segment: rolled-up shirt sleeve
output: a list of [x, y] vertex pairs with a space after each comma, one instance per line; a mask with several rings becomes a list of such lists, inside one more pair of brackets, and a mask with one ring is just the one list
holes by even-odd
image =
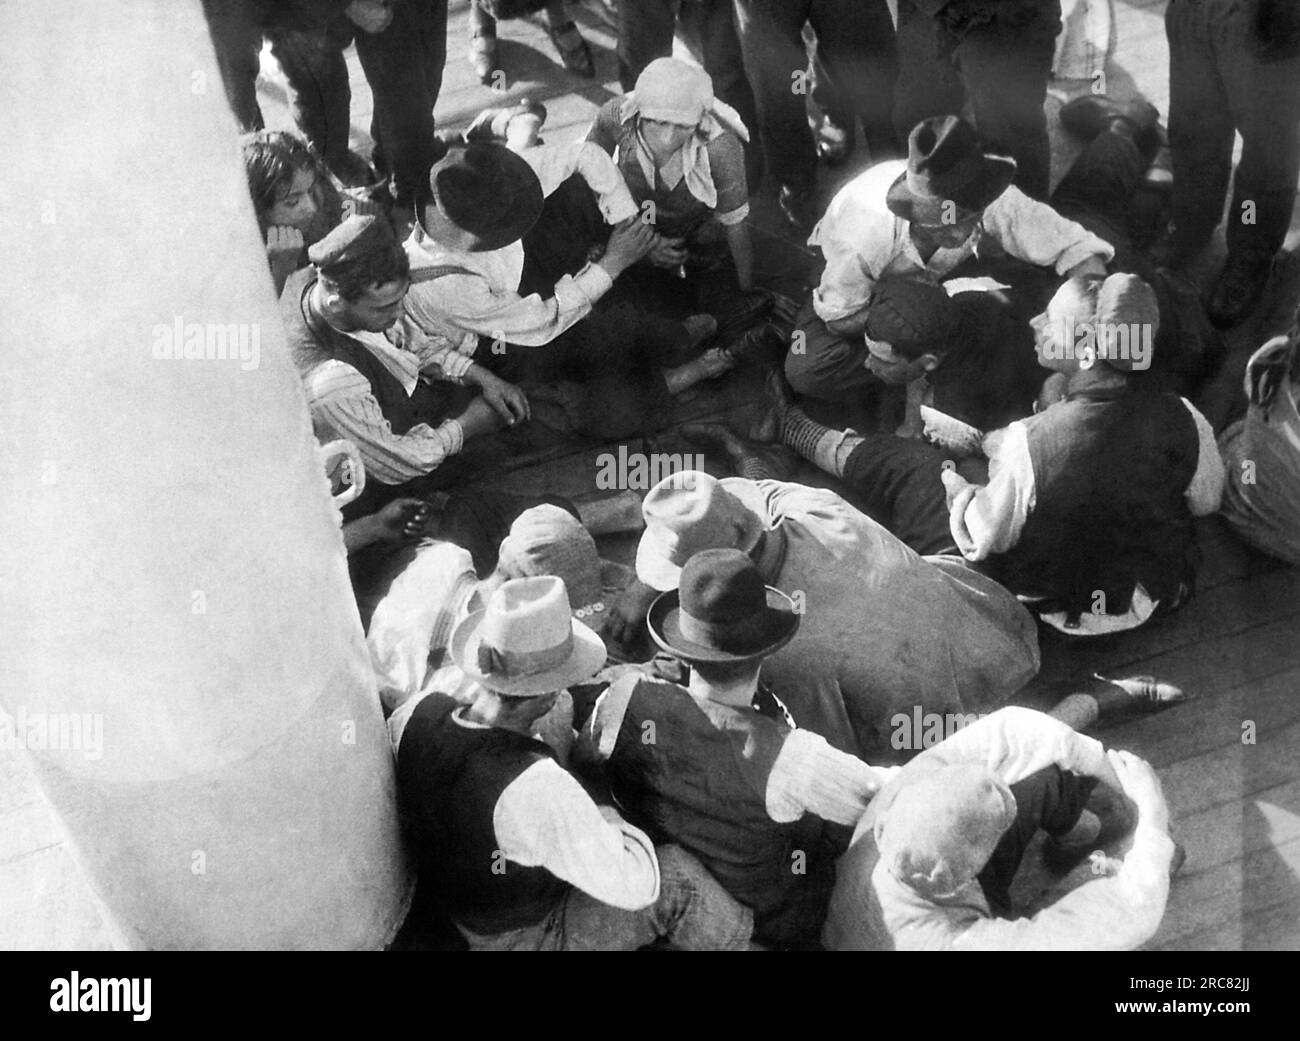
[[834, 748], [821, 736], [806, 730], [793, 730], [787, 737], [773, 765], [765, 795], [767, 813], [775, 822], [797, 821], [806, 811], [828, 821], [848, 825], [855, 825], [864, 813], [869, 801], [890, 776], [889, 772], [878, 771], [859, 758]]
[[598, 807], [573, 776], [549, 758], [530, 765], [502, 792], [494, 811], [494, 831], [505, 859], [526, 866], [543, 868], [601, 902], [627, 910], [640, 910], [655, 902], [659, 894], [660, 878], [657, 858], [651, 840], [642, 831], [622, 820], [613, 809]]
[[1174, 855], [1174, 844], [1165, 832], [1140, 822], [1135, 830], [1133, 845], [1116, 876], [1089, 881], [1032, 917], [1014, 920], [983, 918], [968, 925], [952, 943], [953, 949], [1010, 951], [1087, 950], [1131, 950], [1150, 940], [1158, 929], [1166, 907], [1169, 889], [1169, 866]]
[[1052, 266], [1058, 274], [1062, 275], [1091, 256], [1099, 256], [1105, 263], [1113, 259], [1114, 250], [1111, 245], [1076, 222], [1064, 217], [1049, 205], [1030, 198], [1013, 185], [985, 209], [982, 221], [984, 229], [995, 237], [1011, 255], [1037, 266]]
[[621, 172], [609, 153], [592, 140], [580, 139], [564, 145], [541, 145], [524, 150], [521, 155], [532, 167], [542, 184], [544, 194], [549, 196], [568, 178], [575, 173], [579, 174], [596, 196], [601, 213], [608, 224], [615, 224], [635, 216], [639, 211], [632, 197]]
[[1016, 544], [1036, 499], [1035, 479], [1025, 425], [1014, 423], [984, 441], [989, 458], [989, 481], [987, 485], [967, 485], [958, 492], [950, 506], [950, 531], [957, 546], [967, 560], [983, 560], [995, 553], [1004, 552]]
[[362, 457], [367, 475], [385, 484], [400, 484], [429, 473], [448, 457], [459, 452], [463, 446], [463, 429], [457, 420], [449, 419], [434, 427], [419, 423], [402, 435], [395, 434], [370, 390], [370, 384], [357, 370], [342, 362], [328, 361], [314, 370], [305, 386], [314, 422], [326, 428], [335, 436], [345, 438], [355, 443]]

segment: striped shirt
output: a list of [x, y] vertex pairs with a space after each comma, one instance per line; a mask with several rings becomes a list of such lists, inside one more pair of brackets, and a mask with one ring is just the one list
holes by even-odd
[[[436, 427], [419, 423], [402, 435], [395, 434], [385, 418], [365, 376], [351, 365], [331, 358], [314, 366], [304, 375], [304, 387], [319, 439], [345, 438], [357, 444], [368, 474], [381, 483], [396, 485], [427, 474], [463, 447], [463, 431], [457, 419], [447, 419]], [[393, 335], [408, 346], [398, 347], [381, 334], [358, 331], [345, 333], [372, 353], [409, 393], [413, 393], [422, 374], [460, 384], [473, 361], [436, 337], [410, 335], [409, 331], [396, 327]]]

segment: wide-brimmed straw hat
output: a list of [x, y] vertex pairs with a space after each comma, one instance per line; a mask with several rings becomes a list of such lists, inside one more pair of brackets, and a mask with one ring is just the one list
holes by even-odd
[[453, 148], [430, 170], [428, 191], [420, 200], [416, 213], [425, 232], [442, 245], [467, 252], [481, 252], [499, 249], [523, 237], [539, 218], [544, 202], [543, 189], [537, 176], [527, 161], [503, 145], [489, 142], [477, 142]]
[[790, 597], [765, 583], [759, 570], [746, 553], [732, 549], [712, 549], [693, 554], [682, 570], [679, 589], [663, 593], [651, 606], [646, 622], [653, 639], [666, 651], [688, 662], [743, 662], [767, 656], [791, 641], [799, 627], [800, 618]]
[[593, 677], [605, 663], [606, 649], [600, 637], [583, 623], [573, 618], [564, 581], [552, 575], [506, 581], [490, 597], [486, 607], [467, 616], [453, 631], [450, 650], [454, 661], [469, 678], [504, 696], [527, 697], [558, 691]]
[[960, 118], [951, 115], [929, 118], [918, 124], [909, 135], [907, 169], [887, 191], [886, 204], [890, 210], [906, 220], [926, 224], [950, 222], [983, 209], [1004, 192], [1013, 180], [1017, 166], [1014, 159], [992, 153], [982, 143], [973, 127]]

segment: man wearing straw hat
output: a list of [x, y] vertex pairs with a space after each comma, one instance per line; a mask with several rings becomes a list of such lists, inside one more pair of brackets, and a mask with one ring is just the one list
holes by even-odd
[[598, 700], [575, 754], [602, 765], [603, 777], [620, 807], [658, 841], [672, 842], [695, 854], [731, 895], [754, 911], [756, 942], [776, 946], [816, 944], [834, 879], [834, 858], [846, 847], [848, 826], [855, 824], [890, 773], [831, 747], [823, 737], [794, 727], [780, 700], [759, 681], [764, 659], [793, 639], [801, 621], [789, 596], [767, 585], [753, 560], [737, 549], [711, 549], [693, 555], [682, 570], [680, 590], [663, 593], [650, 609], [648, 625], [660, 647], [692, 667], [688, 687], [634, 675], [619, 678]]
[[550, 709], [561, 689], [594, 676], [605, 660], [605, 645], [590, 628], [573, 618], [564, 581], [552, 576], [507, 580], [488, 599], [486, 607], [465, 617], [452, 634], [451, 654], [464, 673], [479, 685], [471, 703], [448, 712], [445, 700], [426, 698], [411, 715], [398, 748], [398, 772], [407, 829], [424, 887], [431, 889], [473, 950], [579, 950], [636, 949], [659, 940], [680, 949], [744, 949], [752, 932], [752, 914], [727, 895], [694, 858], [675, 846], [658, 847], [610, 807], [598, 806], [546, 745], [530, 735], [533, 723]]

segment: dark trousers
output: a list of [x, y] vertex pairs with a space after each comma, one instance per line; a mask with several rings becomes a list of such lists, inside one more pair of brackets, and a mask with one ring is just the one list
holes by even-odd
[[868, 435], [847, 459], [842, 476], [842, 481], [853, 490], [855, 499], [864, 511], [916, 552], [926, 555], [958, 552], [950, 531], [945, 491], [940, 475], [947, 456], [939, 449], [923, 440], [902, 438], [888, 434]]
[[299, 131], [333, 170], [346, 158], [349, 150], [351, 92], [344, 52], [352, 38], [351, 25], [346, 19], [339, 19], [327, 28], [309, 31], [276, 30], [268, 33], [272, 51], [288, 81], [292, 114]]
[[1150, 215], [1142, 206], [1141, 184], [1148, 162], [1132, 139], [1114, 132], [1102, 132], [1089, 144], [1062, 179], [1052, 197], [1052, 204], [1062, 215], [1073, 219], [1114, 246], [1116, 253], [1110, 269], [1136, 274], [1151, 285], [1158, 299], [1160, 320], [1154, 343], [1154, 362], [1142, 381], [1151, 390], [1174, 390], [1184, 397], [1194, 392], [1222, 363], [1226, 348], [1223, 339], [1207, 320], [1197, 288], [1179, 273], [1153, 266], [1139, 246], [1149, 229], [1142, 226]]
[[1043, 106], [1061, 20], [1060, 0], [1014, 0], [989, 21], [954, 27], [939, 16], [925, 15], [912, 0], [899, 0], [898, 51], [900, 71], [895, 93], [894, 122], [899, 137], [904, 140], [918, 122], [933, 115], [960, 114], [969, 100], [975, 125], [986, 141], [1018, 162], [1015, 184], [1029, 196], [1046, 200], [1050, 182], [1050, 148]]
[[1266, 62], [1256, 59], [1256, 3], [1251, 0], [1171, 0], [1166, 11], [1166, 28], [1170, 49], [1170, 99], [1169, 132], [1174, 174], [1173, 211], [1178, 243], [1190, 249], [1203, 245], [1218, 224], [1231, 171], [1234, 133], [1239, 131], [1244, 141], [1225, 232], [1229, 253], [1259, 250], [1274, 253], [1281, 245], [1290, 224], [1300, 166], [1300, 58]]
[[805, 93], [796, 91], [795, 75], [806, 68], [807, 60], [802, 35], [804, 24], [810, 22], [818, 38], [817, 69], [813, 100], [837, 124], [850, 130], [860, 118], [875, 160], [894, 154], [895, 140], [890, 118], [894, 82], [898, 72], [892, 23], [885, 0], [734, 0], [744, 66], [754, 92], [767, 170], [779, 183], [800, 191], [812, 190], [816, 175], [816, 152], [806, 116]]
[[406, 0], [393, 6], [393, 20], [386, 30], [373, 35], [359, 30], [355, 37], [358, 55], [373, 95], [374, 109], [370, 132], [375, 145], [372, 158], [378, 170], [392, 178], [393, 192], [399, 206], [409, 207], [428, 178], [431, 167], [442, 151], [436, 138], [433, 110], [439, 95], [446, 55], [447, 0]]
[[1077, 775], [1052, 766], [1035, 773], [1010, 786], [1016, 801], [1016, 817], [978, 877], [992, 911], [1001, 916], [1011, 915], [1010, 888], [1028, 846], [1040, 829], [1056, 837], [1068, 832], [1078, 820], [1097, 782], [1095, 778]]
[[785, 360], [785, 372], [788, 382], [797, 393], [828, 401], [841, 401], [861, 398], [869, 389], [881, 387], [880, 381], [863, 366], [868, 353], [862, 336], [843, 338], [829, 330], [824, 322], [816, 313], [809, 298], [796, 316], [794, 336]]
[[351, 96], [343, 51], [351, 38], [349, 23], [342, 19], [328, 27], [295, 31], [266, 25], [259, 0], [204, 0], [204, 8], [223, 84], [233, 114], [243, 131], [261, 130], [265, 124], [255, 92], [264, 32], [272, 44], [272, 51], [288, 81], [292, 113], [300, 131], [330, 165], [347, 155]]
[[758, 137], [758, 123], [753, 91], [746, 75], [736, 28], [732, 0], [619, 0], [619, 35], [617, 49], [620, 84], [625, 92], [631, 91], [640, 73], [654, 59], [671, 55], [675, 30], [679, 26], [689, 49], [712, 78], [715, 95], [735, 110], [751, 133], [752, 140], [746, 148], [747, 179], [751, 193], [757, 190], [762, 176], [762, 151]]

